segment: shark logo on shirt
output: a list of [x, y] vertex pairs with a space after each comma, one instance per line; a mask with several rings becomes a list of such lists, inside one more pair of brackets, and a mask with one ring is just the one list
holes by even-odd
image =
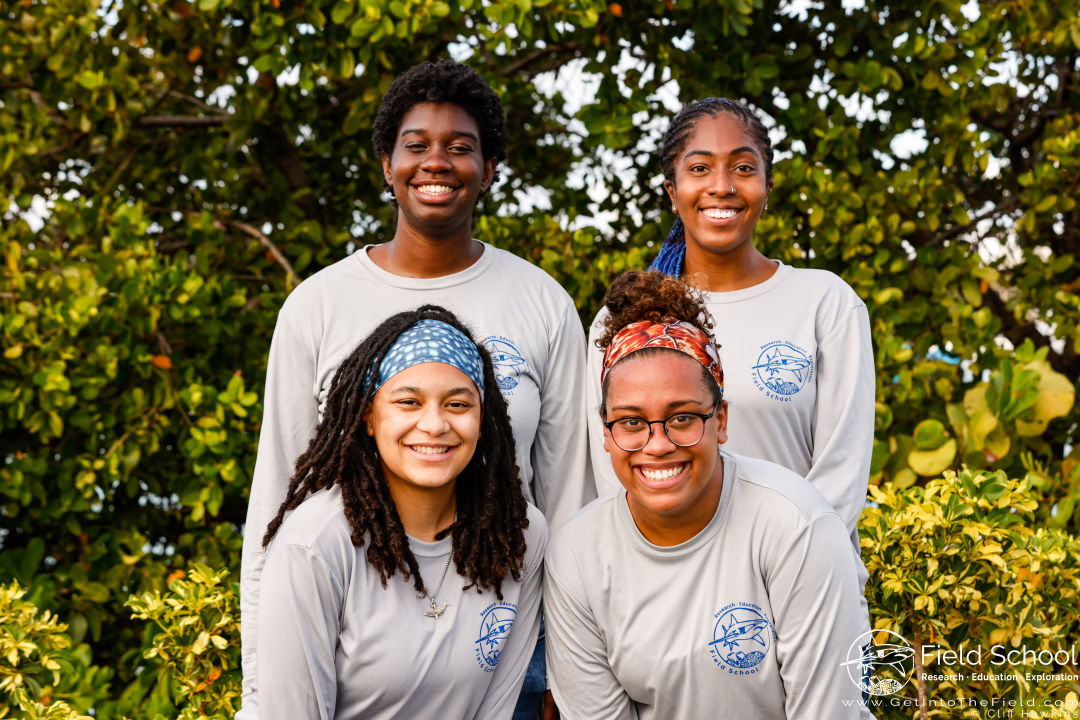
[[489, 605], [483, 612], [478, 637], [474, 642], [476, 659], [480, 667], [486, 672], [493, 672], [498, 664], [504, 643], [511, 631], [516, 615], [516, 605], [512, 603], [500, 602]]
[[790, 402], [791, 397], [803, 389], [813, 376], [814, 364], [811, 354], [795, 344], [785, 341], [773, 341], [763, 345], [756, 363], [751, 366], [752, 379], [755, 386], [769, 397], [777, 400]]
[[708, 644], [710, 654], [716, 664], [730, 674], [737, 675], [754, 674], [770, 650], [775, 635], [771, 622], [760, 607], [751, 603], [730, 603], [714, 615], [715, 621], [712, 640]]
[[722, 643], [726, 649], [732, 649], [738, 646], [744, 640], [755, 642], [762, 647], [766, 647], [767, 643], [762, 634], [769, 628], [769, 622], [761, 618], [755, 618], [739, 621], [734, 614], [730, 614], [723, 630], [723, 635], [709, 644]]
[[519, 383], [521, 374], [529, 372], [528, 361], [524, 358], [510, 339], [503, 336], [492, 335], [484, 338], [481, 343], [488, 352], [491, 357], [499, 388], [505, 398], [511, 396]]

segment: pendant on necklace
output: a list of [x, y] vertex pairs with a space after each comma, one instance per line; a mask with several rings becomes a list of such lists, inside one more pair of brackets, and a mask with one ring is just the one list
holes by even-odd
[[424, 612], [425, 616], [434, 618], [440, 616], [445, 610], [448, 604], [444, 601], [440, 602], [437, 606], [434, 600], [429, 600], [430, 608]]

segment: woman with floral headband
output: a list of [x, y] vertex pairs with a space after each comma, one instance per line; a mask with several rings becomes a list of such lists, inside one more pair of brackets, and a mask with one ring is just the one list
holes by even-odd
[[[727, 396], [732, 425], [727, 446], [734, 452], [775, 462], [805, 477], [830, 503], [843, 520], [854, 548], [858, 549], [857, 520], [865, 504], [873, 440], [875, 375], [867, 306], [841, 278], [824, 270], [791, 267], [766, 256], [755, 246], [754, 232], [773, 188], [773, 154], [768, 131], [761, 119], [745, 105], [725, 98], [708, 98], [689, 103], [673, 119], [660, 147], [660, 165], [675, 221], [651, 269], [684, 279], [701, 289], [716, 330], [728, 379]], [[596, 409], [600, 405], [599, 370], [602, 357], [594, 343], [603, 331], [603, 309], [593, 324], [589, 342], [588, 415], [592, 465], [600, 494], [618, 486], [602, 447], [605, 437]]]
[[261, 580], [257, 643], [258, 703], [260, 720], [355, 720], [511, 718], [536, 640], [540, 622], [541, 566], [546, 537], [545, 519], [525, 498], [516, 472], [512, 429], [489, 355], [450, 313], [433, 305], [384, 320], [341, 364], [334, 377], [322, 421], [289, 482], [286, 497], [265, 532], [263, 544], [269, 548]]
[[871, 717], [842, 664], [858, 658], [860, 589], [845, 523], [820, 493], [798, 475], [778, 465], [718, 450], [728, 437], [728, 408], [724, 398], [724, 377], [703, 299], [681, 282], [658, 273], [626, 273], [610, 287], [599, 341], [604, 350], [600, 383], [603, 444], [622, 490], [598, 499], [567, 523], [551, 542], [546, 558], [545, 602], [549, 680], [559, 709], [566, 720], [633, 720], [848, 718]]

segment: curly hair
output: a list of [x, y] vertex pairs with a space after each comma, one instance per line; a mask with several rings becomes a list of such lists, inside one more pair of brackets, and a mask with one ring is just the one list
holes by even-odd
[[[758, 115], [744, 104], [725, 98], [711, 97], [689, 103], [674, 117], [662, 141], [660, 149], [660, 162], [665, 181], [675, 182], [675, 160], [684, 149], [699, 120], [703, 117], [714, 117], [727, 113], [740, 120], [753, 141], [765, 164], [766, 184], [771, 186], [774, 154], [768, 130]], [[685, 249], [684, 227], [681, 219], [677, 216], [674, 223], [650, 269], [677, 277], [683, 272]]]
[[[404, 331], [422, 319], [440, 320], [458, 329], [475, 342], [467, 329], [449, 310], [427, 304], [416, 310], [398, 313], [382, 323], [341, 363], [333, 379], [324, 414], [305, 453], [299, 457], [284, 500], [262, 539], [265, 548], [280, 529], [286, 513], [298, 507], [311, 493], [339, 485], [352, 542], [358, 548], [366, 546], [366, 559], [380, 574], [383, 586], [399, 570], [421, 595], [427, 591], [383, 473], [374, 438], [368, 435], [364, 414], [375, 394], [376, 371], [385, 355]], [[493, 590], [500, 600], [502, 583], [508, 576], [520, 581], [526, 549], [527, 507], [515, 461], [515, 443], [505, 402], [498, 387], [490, 356], [481, 344], [476, 346], [483, 362], [484, 391], [480, 435], [474, 455], [458, 477], [455, 486], [457, 519], [436, 538], [452, 535], [453, 559], [458, 573], [471, 581], [465, 589]]]
[[[602, 350], [606, 350], [620, 330], [633, 323], [646, 320], [665, 323], [684, 321], [697, 327], [716, 343], [712, 330], [714, 324], [701, 292], [678, 279], [657, 271], [628, 271], [616, 278], [608, 290], [603, 302], [609, 314], [602, 320], [602, 332], [594, 344]], [[711, 392], [716, 403], [722, 399], [722, 392], [711, 375], [704, 367], [700, 367], [705, 385]], [[610, 375], [608, 374], [603, 383], [601, 413], [606, 416], [606, 400]], [[667, 348], [645, 348], [639, 353], [668, 352]]]
[[[436, 62], [423, 62], [407, 70], [395, 79], [382, 99], [373, 124], [373, 145], [377, 156], [391, 155], [395, 146], [398, 132], [405, 115], [416, 105], [425, 102], [454, 104], [466, 111], [476, 122], [479, 130], [482, 155], [486, 161], [492, 157], [501, 162], [507, 158], [507, 142], [504, 113], [499, 97], [475, 70], [464, 64], [444, 60]], [[496, 171], [492, 184], [499, 178]]]

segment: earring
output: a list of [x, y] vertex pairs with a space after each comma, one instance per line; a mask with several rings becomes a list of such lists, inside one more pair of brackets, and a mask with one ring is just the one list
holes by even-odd
[[672, 211], [676, 214], [678, 214], [678, 210], [677, 205], [673, 203], [672, 206]]

